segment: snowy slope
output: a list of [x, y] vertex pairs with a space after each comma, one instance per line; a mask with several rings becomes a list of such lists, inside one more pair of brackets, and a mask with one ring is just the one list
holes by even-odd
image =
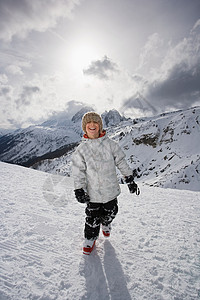
[[81, 108], [77, 105], [77, 109], [81, 109], [73, 116], [70, 116], [69, 112], [65, 112], [65, 111], [55, 114], [51, 117], [45, 122], [39, 125], [35, 126], [30, 126], [24, 129], [19, 129], [15, 131], [0, 137], [0, 160], [6, 162], [18, 164], [25, 166], [30, 166], [34, 163], [46, 158], [59, 157], [64, 148], [64, 152], [75, 146], [76, 142], [80, 141], [82, 134], [81, 125], [81, 119], [84, 113], [92, 108], [85, 106]]
[[[69, 151], [76, 146], [76, 143], [80, 141], [83, 133], [81, 127], [82, 116], [87, 112], [94, 110], [90, 107], [84, 106], [73, 115], [70, 116], [69, 113], [63, 112], [55, 114], [45, 122], [39, 125], [17, 130], [13, 132], [10, 132], [2, 136], [0, 131], [0, 160], [6, 162], [17, 164], [30, 167], [34, 164], [46, 159], [58, 158]], [[105, 126], [114, 126], [124, 120], [126, 120], [115, 109], [104, 113], [102, 116]]]
[[200, 191], [200, 108], [196, 107], [182, 111], [160, 115], [152, 118], [147, 118], [141, 121], [140, 120], [130, 127], [130, 125], [119, 128], [111, 135], [112, 138], [119, 142], [126, 154], [128, 160], [133, 169], [138, 167], [138, 175], [142, 178], [143, 182], [152, 186], [156, 186]]
[[0, 192], [1, 196], [0, 205], [0, 228], [1, 232], [0, 251], [0, 300], [17, 300], [34, 299], [47, 300], [80, 299], [94, 300], [115, 299], [126, 300], [133, 299], [140, 300], [145, 299], [174, 300], [181, 299], [194, 300], [200, 298], [200, 266], [199, 262], [200, 252], [200, 192], [182, 191], [143, 186], [140, 182], [141, 196], [130, 195], [126, 186], [122, 185], [122, 193], [119, 197], [119, 212], [113, 223], [113, 230], [110, 238], [106, 240], [101, 233], [94, 252], [89, 256], [84, 256], [81, 250], [83, 238], [84, 206], [76, 202], [74, 198], [71, 178], [53, 175], [17, 166], [7, 164], [0, 162]]
[[0, 140], [0, 146], [1, 152], [0, 157], [1, 161], [11, 162], [17, 164], [24, 164], [31, 165], [31, 160], [33, 160], [37, 157], [41, 157], [47, 153], [51, 153], [68, 145], [75, 143], [80, 140], [81, 136], [81, 132], [80, 125], [79, 126], [70, 122], [64, 126], [58, 126], [54, 125], [50, 126], [42, 125], [35, 126], [31, 126], [25, 129], [20, 129], [10, 134], [3, 136]]
[[[200, 191], [200, 107], [168, 113], [149, 118], [121, 121], [118, 118], [110, 117], [110, 121], [118, 119], [114, 126], [107, 127], [107, 132], [110, 137], [118, 142], [124, 151], [130, 166], [134, 169], [138, 169], [138, 175], [144, 183], [153, 186], [191, 190], [196, 191]], [[63, 157], [45, 160], [34, 166], [36, 169], [56, 174], [70, 175], [71, 171], [70, 166], [70, 157], [71, 153], [67, 152]]]

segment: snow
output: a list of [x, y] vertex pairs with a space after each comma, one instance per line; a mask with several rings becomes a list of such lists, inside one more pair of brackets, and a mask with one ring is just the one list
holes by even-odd
[[144, 186], [138, 181], [141, 191], [140, 196], [130, 194], [126, 185], [121, 185], [122, 193], [118, 198], [119, 206], [119, 212], [113, 222], [111, 235], [110, 239], [105, 239], [101, 233], [92, 254], [88, 256], [82, 255], [83, 232], [85, 215], [84, 211], [85, 205], [77, 203], [74, 197], [72, 179], [68, 177], [63, 177], [0, 162], [0, 192], [1, 196], [0, 205], [0, 227], [1, 231], [0, 252], [0, 300], [37, 299], [44, 300], [83, 299], [100, 300], [109, 299], [116, 300], [143, 299], [176, 300], [200, 298], [200, 200], [200, 193], [195, 191], [177, 190]]
[[[131, 168], [138, 170], [138, 176], [143, 183], [150, 186], [195, 191], [200, 191], [200, 107], [194, 107], [189, 109], [167, 113], [152, 117], [148, 117], [140, 119], [120, 121], [120, 117], [117, 112], [112, 110], [101, 115], [112, 121], [106, 129], [108, 136], [120, 144], [126, 155], [127, 160]], [[67, 175], [71, 175], [71, 155], [75, 148], [73, 148], [62, 156], [49, 159], [44, 159], [33, 165], [32, 168], [54, 174]], [[76, 130], [81, 129], [81, 124], [76, 123]], [[50, 139], [45, 145], [51, 144]], [[116, 125], [112, 125], [113, 121]], [[117, 124], [118, 120], [121, 123]], [[62, 137], [60, 140], [63, 141]]]
[[[114, 109], [108, 112], [103, 112], [102, 117], [106, 127], [107, 134], [119, 144], [125, 152], [128, 163], [133, 170], [137, 169], [141, 181], [145, 184], [150, 186], [195, 191], [200, 191], [200, 107], [196, 106], [191, 108], [138, 119], [125, 119]], [[46, 122], [40, 125], [18, 130], [16, 132], [0, 137], [0, 160], [6, 162], [21, 164], [25, 166], [30, 166], [34, 169], [51, 173], [67, 176], [71, 174], [71, 155], [82, 137], [81, 122], [81, 117], [89, 108], [85, 107], [72, 116], [63, 112], [56, 114]]]
[[80, 141], [81, 136], [82, 134], [80, 125], [72, 123], [66, 120], [65, 126], [55, 126], [58, 124], [55, 124], [49, 127], [42, 125], [35, 126], [31, 126], [25, 129], [16, 130], [13, 134], [9, 134], [0, 138], [0, 152], [0, 157], [1, 161], [4, 161], [19, 164], [24, 163], [34, 158], [42, 156], [47, 153], [50, 153], [59, 149], [67, 145]]
[[128, 124], [121, 125], [110, 136], [117, 141], [125, 152], [127, 159], [133, 169], [139, 168], [139, 176], [143, 178], [143, 183], [155, 186], [167, 188], [188, 189], [186, 190], [200, 191], [200, 178], [199, 174], [200, 160], [200, 132], [199, 121], [200, 107], [189, 109], [161, 115], [145, 119], [131, 126]]

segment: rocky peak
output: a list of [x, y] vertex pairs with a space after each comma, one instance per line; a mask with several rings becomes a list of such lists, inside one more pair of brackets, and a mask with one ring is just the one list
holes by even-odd
[[113, 109], [112, 110], [106, 111], [102, 114], [102, 116], [103, 122], [105, 127], [117, 125], [118, 124], [122, 121], [126, 120], [126, 118], [120, 115], [120, 114], [117, 110]]

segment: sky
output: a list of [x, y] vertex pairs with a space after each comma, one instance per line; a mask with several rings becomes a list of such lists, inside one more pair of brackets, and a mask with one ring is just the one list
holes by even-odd
[[39, 124], [57, 113], [64, 111], [74, 111], [86, 104], [100, 113], [113, 108], [117, 109], [123, 114], [134, 118], [143, 116], [147, 116], [175, 110], [188, 108], [200, 104], [200, 0], [194, 0], [55, 0], [0, 0], [0, 128], [11, 129], [26, 127], [32, 124]]

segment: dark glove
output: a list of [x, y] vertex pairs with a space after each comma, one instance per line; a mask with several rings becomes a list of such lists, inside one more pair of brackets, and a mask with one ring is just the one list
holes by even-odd
[[130, 193], [136, 193], [136, 195], [139, 195], [140, 194], [140, 190], [136, 183], [134, 182], [134, 178], [131, 174], [130, 176], [125, 177], [125, 182], [127, 183]]
[[74, 190], [75, 194], [75, 196], [78, 202], [83, 203], [88, 203], [90, 200], [89, 195], [81, 188], [82, 189], [78, 189]]

